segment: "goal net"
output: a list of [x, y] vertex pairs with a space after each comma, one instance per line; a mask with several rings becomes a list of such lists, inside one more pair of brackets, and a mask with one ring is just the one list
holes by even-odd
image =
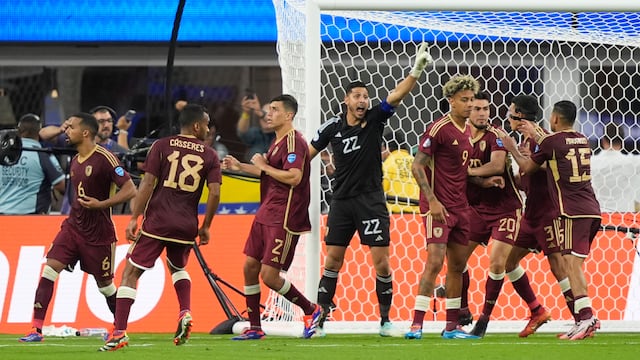
[[[442, 85], [454, 74], [471, 74], [480, 80], [482, 88], [492, 96], [492, 121], [501, 126], [508, 126], [505, 120], [510, 99], [519, 93], [537, 96], [546, 116], [556, 101], [572, 100], [581, 110], [575, 127], [592, 141], [595, 154], [603, 149], [600, 142], [610, 121], [623, 131], [623, 146], [627, 153], [638, 154], [640, 131], [638, 124], [640, 73], [636, 59], [640, 59], [640, 5], [624, 1], [610, 1], [600, 7], [576, 0], [559, 2], [539, 1], [526, 4], [535, 10], [524, 12], [505, 1], [418, 2], [401, 0], [385, 2], [355, 0], [335, 1], [274, 0], [278, 27], [277, 47], [285, 92], [293, 95], [301, 102], [296, 125], [310, 139], [324, 120], [339, 112], [346, 84], [357, 79], [366, 82], [374, 104], [386, 97], [389, 90], [408, 74], [419, 42], [430, 42], [429, 51], [435, 61], [422, 76], [417, 87], [405, 98], [387, 128], [401, 133], [404, 144], [415, 151], [419, 136], [432, 121], [448, 111], [449, 107], [441, 92]], [[638, 218], [633, 209], [603, 208], [603, 225], [609, 225], [614, 229], [600, 232], [594, 242], [591, 255], [585, 263], [594, 310], [603, 323], [603, 331], [636, 330], [640, 319], [640, 267], [633, 234], [615, 230], [626, 228], [636, 232]], [[334, 309], [325, 328], [327, 332], [377, 332], [378, 311], [375, 293], [375, 274], [366, 248], [361, 248], [356, 234], [352, 242], [339, 277]], [[391, 319], [398, 326], [407, 326], [412, 318], [415, 295], [426, 257], [424, 234], [420, 217], [413, 214], [391, 214], [391, 260], [394, 282], [394, 295]], [[300, 244], [290, 275], [298, 269], [305, 274], [297, 284], [314, 300], [323, 256], [320, 233], [324, 231], [325, 216], [319, 213], [320, 202], [330, 197], [330, 187], [321, 187], [319, 180], [325, 163], [315, 160], [312, 206], [314, 232]], [[572, 319], [543, 255], [530, 255], [522, 265], [528, 271], [534, 290], [555, 319], [540, 331], [559, 331], [569, 328]], [[506, 281], [492, 316], [489, 331], [520, 331], [529, 315], [528, 309]], [[470, 309], [477, 318], [481, 311], [488, 261], [487, 249], [478, 249], [469, 261], [471, 280], [469, 292]], [[300, 324], [302, 315], [280, 305], [286, 302], [271, 292], [267, 313], [276, 315], [273, 320]], [[441, 331], [445, 315], [443, 299], [435, 297], [432, 314], [426, 318], [425, 331]], [[616, 173], [620, 178], [610, 195], [618, 198], [633, 197], [631, 184]]]

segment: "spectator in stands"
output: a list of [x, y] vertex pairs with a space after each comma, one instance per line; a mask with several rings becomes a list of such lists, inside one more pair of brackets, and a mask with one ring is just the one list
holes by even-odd
[[[404, 136], [401, 132], [386, 131], [383, 135], [382, 151], [383, 189], [387, 198], [387, 207], [391, 213], [419, 213], [419, 207], [417, 203], [419, 199], [419, 188], [411, 172], [411, 168], [414, 158], [410, 152]], [[412, 199], [416, 205], [411, 205]]]
[[[245, 161], [250, 161], [255, 153], [262, 154], [267, 152], [275, 137], [275, 133], [268, 125], [266, 119], [266, 115], [268, 111], [268, 107], [262, 109], [259, 99], [256, 94], [248, 94], [242, 98], [242, 112], [237, 124], [236, 130], [238, 136], [243, 143], [248, 146], [245, 156]], [[252, 125], [252, 118], [258, 118], [259, 125]]]
[[119, 117], [115, 125], [118, 130], [115, 136], [117, 140], [117, 144], [128, 150], [130, 149], [129, 145], [129, 141], [131, 138], [129, 131], [136, 128], [132, 126], [136, 113], [135, 111], [130, 110], [123, 115]]
[[612, 122], [605, 126], [605, 132], [600, 144], [603, 150], [591, 158], [591, 168], [592, 184], [600, 205], [602, 212], [635, 212], [640, 211], [640, 155], [623, 154], [623, 142], [625, 135], [623, 128], [619, 125]]
[[25, 150], [30, 148], [37, 149], [42, 147], [38, 140], [38, 134], [41, 128], [40, 118], [34, 114], [26, 114], [18, 121], [18, 133], [21, 138], [24, 150], [17, 164], [10, 167], [2, 166], [0, 174], [0, 214], [48, 214], [51, 206], [52, 187], [60, 193], [65, 193], [65, 176], [55, 155], [39, 152]]

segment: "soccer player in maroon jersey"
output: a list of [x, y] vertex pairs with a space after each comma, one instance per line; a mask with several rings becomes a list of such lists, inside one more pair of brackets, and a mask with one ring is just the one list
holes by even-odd
[[[519, 178], [520, 188], [527, 194], [524, 214], [521, 224], [520, 231], [506, 262], [506, 272], [516, 292], [527, 304], [531, 313], [530, 319], [524, 329], [519, 333], [519, 337], [526, 337], [534, 333], [541, 326], [550, 320], [551, 316], [537, 298], [531, 286], [530, 281], [525, 271], [519, 264], [521, 260], [531, 252], [537, 252], [542, 251], [546, 257], [552, 273], [556, 278], [566, 301], [571, 314], [575, 315], [573, 309], [573, 295], [562, 255], [555, 241], [555, 235], [553, 229], [553, 222], [555, 215], [550, 211], [554, 206], [549, 195], [547, 180], [546, 167], [541, 167], [538, 171], [530, 174], [520, 173]], [[509, 109], [508, 118], [511, 128], [523, 134], [524, 138], [519, 146], [521, 153], [527, 156], [537, 151], [538, 145], [536, 139], [549, 133], [534, 123], [542, 118], [542, 112], [536, 99], [529, 95], [518, 95], [512, 99]]]
[[310, 160], [308, 146], [302, 134], [294, 129], [293, 121], [298, 109], [298, 104], [295, 98], [286, 94], [272, 98], [266, 118], [267, 125], [275, 131], [276, 137], [266, 154], [254, 154], [251, 160], [251, 164], [241, 163], [231, 155], [224, 157], [223, 168], [238, 171], [242, 171], [260, 177], [261, 201], [244, 248], [246, 256], [244, 267], [244, 288], [250, 327], [232, 340], [258, 340], [266, 337], [261, 327], [260, 308], [260, 276], [264, 284], [304, 310], [304, 325], [303, 338], [310, 338], [315, 333], [319, 319], [322, 314], [322, 308], [308, 300], [293, 284], [279, 275], [281, 270], [286, 271], [290, 267], [300, 235], [311, 230], [308, 208], [310, 201]]
[[[137, 281], [144, 271], [151, 269], [162, 251], [166, 250], [167, 266], [171, 274], [179, 305], [178, 326], [173, 340], [175, 345], [182, 345], [189, 339], [192, 323], [192, 317], [190, 312], [191, 280], [185, 268], [196, 237], [201, 245], [207, 245], [210, 238], [209, 229], [219, 203], [221, 178], [220, 162], [215, 151], [204, 143], [209, 130], [209, 116], [202, 106], [188, 103], [179, 114], [180, 134], [166, 137], [154, 142], [149, 151], [143, 167], [145, 174], [139, 186], [138, 196], [134, 199], [131, 217], [126, 232], [128, 240], [135, 242], [130, 246], [125, 267], [117, 294], [117, 303], [114, 329], [100, 351], [113, 351], [129, 344], [126, 332], [130, 310], [137, 296]], [[209, 193], [203, 222], [198, 228], [198, 205], [204, 185], [208, 187]], [[137, 221], [141, 214], [143, 218], [139, 233]]]
[[327, 232], [324, 239], [327, 254], [324, 265], [324, 270], [318, 286], [318, 302], [326, 312], [320, 322], [319, 334], [324, 334], [322, 327], [336, 291], [339, 273], [343, 265], [346, 252], [356, 230], [362, 245], [368, 245], [375, 270], [375, 293], [379, 303], [380, 321], [379, 336], [392, 336], [394, 330], [389, 318], [393, 292], [393, 281], [389, 258], [390, 235], [389, 231], [390, 221], [382, 181], [382, 160], [381, 153], [384, 127], [402, 100], [415, 86], [425, 67], [434, 62], [427, 50], [427, 44], [423, 42], [418, 49], [412, 70], [388, 95], [380, 104], [370, 107], [369, 93], [366, 84], [361, 81], [350, 82], [345, 89], [344, 104], [345, 111], [324, 122], [309, 145], [310, 154], [312, 158], [331, 144], [335, 166], [333, 191], [330, 209], [327, 219]]
[[408, 339], [421, 339], [424, 316], [429, 309], [436, 278], [447, 258], [446, 295], [446, 327], [442, 337], [449, 339], [458, 339], [479, 338], [458, 328], [461, 303], [462, 274], [467, 260], [467, 248], [470, 225], [470, 209], [466, 194], [469, 161], [473, 150], [470, 137], [470, 131], [466, 121], [471, 112], [474, 96], [479, 89], [478, 81], [470, 75], [461, 75], [451, 78], [443, 87], [443, 95], [449, 102], [450, 112], [430, 124], [420, 139], [419, 149], [412, 166], [412, 171], [421, 190], [420, 203], [421, 213], [425, 214], [424, 222], [428, 255], [423, 273], [420, 279], [411, 328], [404, 336]]
[[[486, 331], [490, 316], [499, 296], [505, 276], [505, 263], [519, 230], [522, 213], [522, 200], [514, 178], [510, 160], [499, 136], [507, 134], [502, 129], [489, 124], [490, 100], [488, 93], [480, 92], [474, 95], [472, 110], [468, 119], [473, 148], [470, 158], [468, 173], [470, 177], [480, 177], [501, 176], [505, 186], [485, 188], [476, 184], [472, 181], [468, 184], [466, 192], [471, 209], [471, 216], [468, 252], [467, 258], [479, 244], [487, 245], [491, 238], [493, 240], [489, 257], [490, 261], [485, 287], [485, 299], [481, 315], [471, 333], [482, 338]], [[464, 315], [464, 309], [469, 307], [466, 303], [469, 280], [467, 271], [463, 271], [461, 319]]]
[[[45, 317], [54, 289], [54, 283], [63, 269], [69, 264], [75, 264], [78, 260], [82, 270], [94, 276], [99, 290], [106, 298], [111, 312], [115, 313], [116, 297], [116, 289], [113, 283], [113, 255], [117, 240], [111, 216], [111, 208], [115, 205], [125, 202], [134, 197], [136, 193], [135, 186], [117, 158], [109, 151], [96, 144], [95, 137], [98, 130], [97, 119], [88, 113], [78, 113], [65, 120], [65, 132], [68, 143], [76, 148], [78, 153], [73, 159], [70, 165], [71, 182], [76, 194], [72, 202], [69, 217], [63, 221], [61, 228], [50, 248], [35, 297], [32, 331], [20, 339], [21, 342], [43, 342], [42, 328]], [[120, 188], [114, 195], [110, 195], [114, 185]]]
[[558, 336], [562, 339], [579, 340], [592, 336], [600, 326], [600, 322], [594, 315], [588, 295], [588, 287], [582, 266], [589, 253], [591, 243], [600, 227], [601, 217], [599, 204], [591, 186], [590, 163], [591, 151], [588, 139], [573, 129], [577, 112], [575, 105], [569, 101], [561, 101], [554, 104], [550, 120], [551, 130], [555, 133], [541, 137], [538, 141], [539, 148], [528, 157], [519, 152], [513, 139], [504, 136], [505, 147], [511, 152], [523, 173], [532, 173], [538, 170], [542, 164], [547, 164], [547, 180], [554, 208], [552, 212], [559, 217], [554, 221], [555, 240], [560, 248], [567, 267], [568, 275], [574, 297], [574, 312], [577, 317], [575, 325], [566, 333]]

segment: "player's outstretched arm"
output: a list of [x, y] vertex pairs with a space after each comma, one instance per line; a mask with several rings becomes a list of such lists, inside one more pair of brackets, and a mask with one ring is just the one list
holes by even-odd
[[422, 43], [418, 49], [413, 67], [409, 75], [397, 85], [395, 89], [391, 91], [387, 97], [386, 102], [392, 106], [397, 106], [401, 101], [414, 87], [427, 65], [433, 63], [433, 59], [429, 53], [427, 43]]
[[241, 171], [257, 177], [261, 176], [261, 172], [259, 168], [252, 164], [241, 163], [234, 157], [228, 154], [223, 160], [222, 165], [222, 169], [224, 170]]

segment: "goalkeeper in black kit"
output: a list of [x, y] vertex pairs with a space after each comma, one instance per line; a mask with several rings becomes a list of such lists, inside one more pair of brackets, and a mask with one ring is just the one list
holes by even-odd
[[[344, 112], [326, 121], [317, 132], [309, 147], [312, 158], [330, 144], [333, 150], [335, 166], [335, 186], [328, 216], [325, 240], [327, 254], [324, 265], [324, 271], [318, 287], [318, 302], [324, 309], [325, 318], [329, 311], [336, 291], [339, 272], [343, 265], [345, 253], [354, 234], [357, 230], [363, 245], [369, 246], [376, 273], [376, 295], [379, 303], [381, 336], [391, 336], [393, 329], [388, 315], [392, 303], [393, 287], [392, 272], [389, 264], [390, 224], [382, 183], [381, 152], [383, 131], [388, 120], [402, 100], [415, 86], [426, 66], [434, 62], [427, 50], [427, 43], [422, 43], [417, 50], [414, 65], [408, 76], [397, 85], [382, 102], [370, 108], [370, 100], [367, 85], [360, 81], [353, 81], [345, 87]], [[323, 324], [325, 319], [321, 318], [317, 335], [324, 335]]]

